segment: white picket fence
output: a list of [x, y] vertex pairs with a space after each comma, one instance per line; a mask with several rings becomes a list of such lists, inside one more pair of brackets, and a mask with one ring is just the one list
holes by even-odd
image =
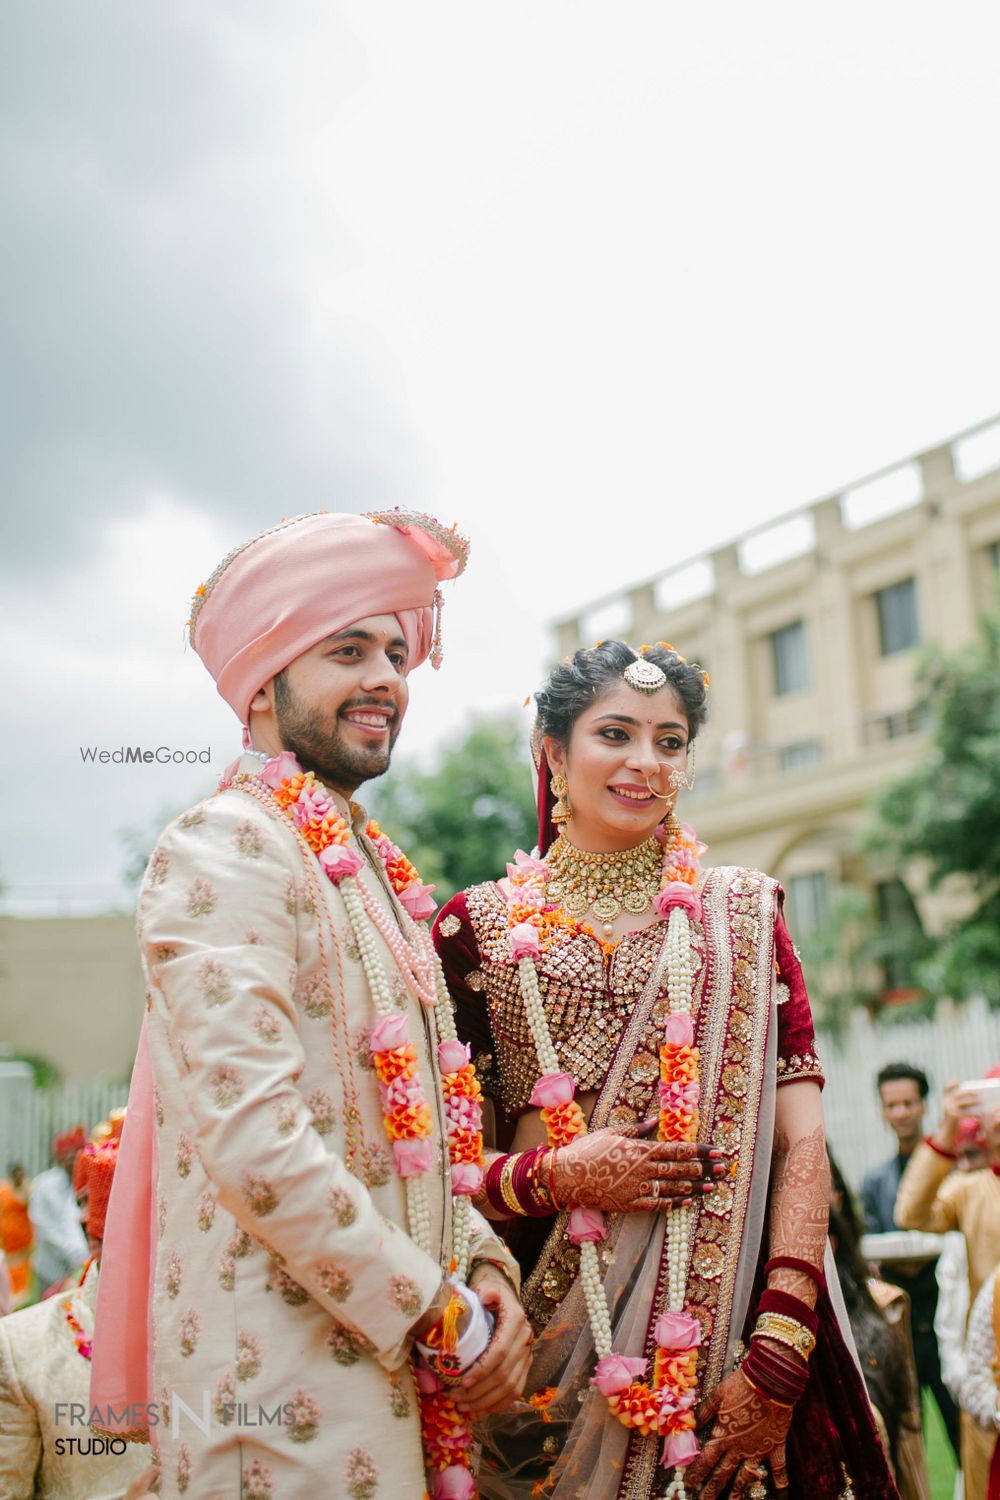
[[43, 1089], [34, 1088], [29, 1069], [22, 1074], [15, 1072], [12, 1064], [6, 1064], [0, 1077], [0, 1174], [5, 1174], [13, 1163], [21, 1162], [31, 1176], [51, 1165], [51, 1141], [56, 1134], [82, 1124], [87, 1134], [106, 1117], [110, 1109], [124, 1105], [127, 1101], [128, 1087], [126, 1083], [90, 1082], [65, 1084]]
[[951, 1079], [968, 1080], [979, 1078], [1000, 1059], [1000, 1011], [991, 1011], [984, 1001], [971, 1000], [960, 1006], [942, 1001], [935, 1017], [875, 1026], [864, 1011], [855, 1012], [845, 1033], [840, 1039], [819, 1033], [818, 1045], [827, 1081], [823, 1096], [828, 1140], [848, 1181], [857, 1189], [866, 1170], [894, 1153], [895, 1139], [881, 1118], [875, 1082], [879, 1069], [891, 1062], [909, 1062], [925, 1070], [931, 1086], [925, 1121], [929, 1133], [938, 1121], [943, 1088]]

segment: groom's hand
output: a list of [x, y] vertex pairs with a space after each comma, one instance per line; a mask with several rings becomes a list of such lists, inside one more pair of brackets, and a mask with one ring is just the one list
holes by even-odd
[[468, 1282], [496, 1321], [490, 1344], [483, 1354], [465, 1373], [453, 1393], [457, 1408], [473, 1416], [482, 1416], [508, 1408], [521, 1396], [527, 1380], [531, 1359], [532, 1333], [515, 1291], [502, 1272], [488, 1263], [473, 1270]]

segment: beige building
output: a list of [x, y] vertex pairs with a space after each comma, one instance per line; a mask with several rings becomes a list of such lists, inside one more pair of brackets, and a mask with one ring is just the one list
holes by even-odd
[[616, 634], [636, 644], [664, 639], [711, 672], [711, 720], [698, 745], [697, 785], [685, 804], [715, 863], [744, 863], [768, 869], [787, 887], [796, 934], [805, 935], [820, 924], [837, 884], [867, 885], [885, 921], [912, 916], [911, 894], [931, 931], [936, 911], [921, 895], [917, 872], [903, 872], [909, 889], [874, 856], [863, 862], [855, 852], [868, 798], [920, 756], [924, 730], [915, 707], [914, 667], [922, 644], [935, 641], [949, 650], [973, 639], [978, 615], [995, 599], [1000, 568], [1000, 418], [755, 530], [707, 555], [641, 581], [556, 624], [560, 654]]
[[132, 915], [77, 917], [0, 917], [0, 1051], [42, 1058], [56, 1067], [65, 1080], [124, 1080], [130, 1076], [143, 1014], [144, 985]]

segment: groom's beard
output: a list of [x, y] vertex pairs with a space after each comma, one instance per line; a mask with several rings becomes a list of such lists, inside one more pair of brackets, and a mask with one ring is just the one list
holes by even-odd
[[311, 771], [323, 782], [349, 795], [365, 781], [384, 774], [388, 768], [400, 725], [399, 709], [394, 709], [389, 725], [388, 742], [370, 747], [350, 745], [345, 742], [339, 716], [348, 710], [366, 707], [386, 707], [383, 699], [360, 695], [341, 704], [332, 726], [321, 712], [302, 703], [287, 683], [284, 673], [279, 673], [274, 680], [275, 719], [283, 747], [294, 753], [304, 770]]

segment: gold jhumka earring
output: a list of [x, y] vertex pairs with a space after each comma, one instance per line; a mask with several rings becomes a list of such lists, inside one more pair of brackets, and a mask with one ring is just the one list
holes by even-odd
[[556, 801], [550, 815], [553, 824], [562, 825], [571, 819], [572, 811], [568, 796], [568, 783], [566, 777], [561, 773], [556, 773], [551, 777], [550, 788]]

